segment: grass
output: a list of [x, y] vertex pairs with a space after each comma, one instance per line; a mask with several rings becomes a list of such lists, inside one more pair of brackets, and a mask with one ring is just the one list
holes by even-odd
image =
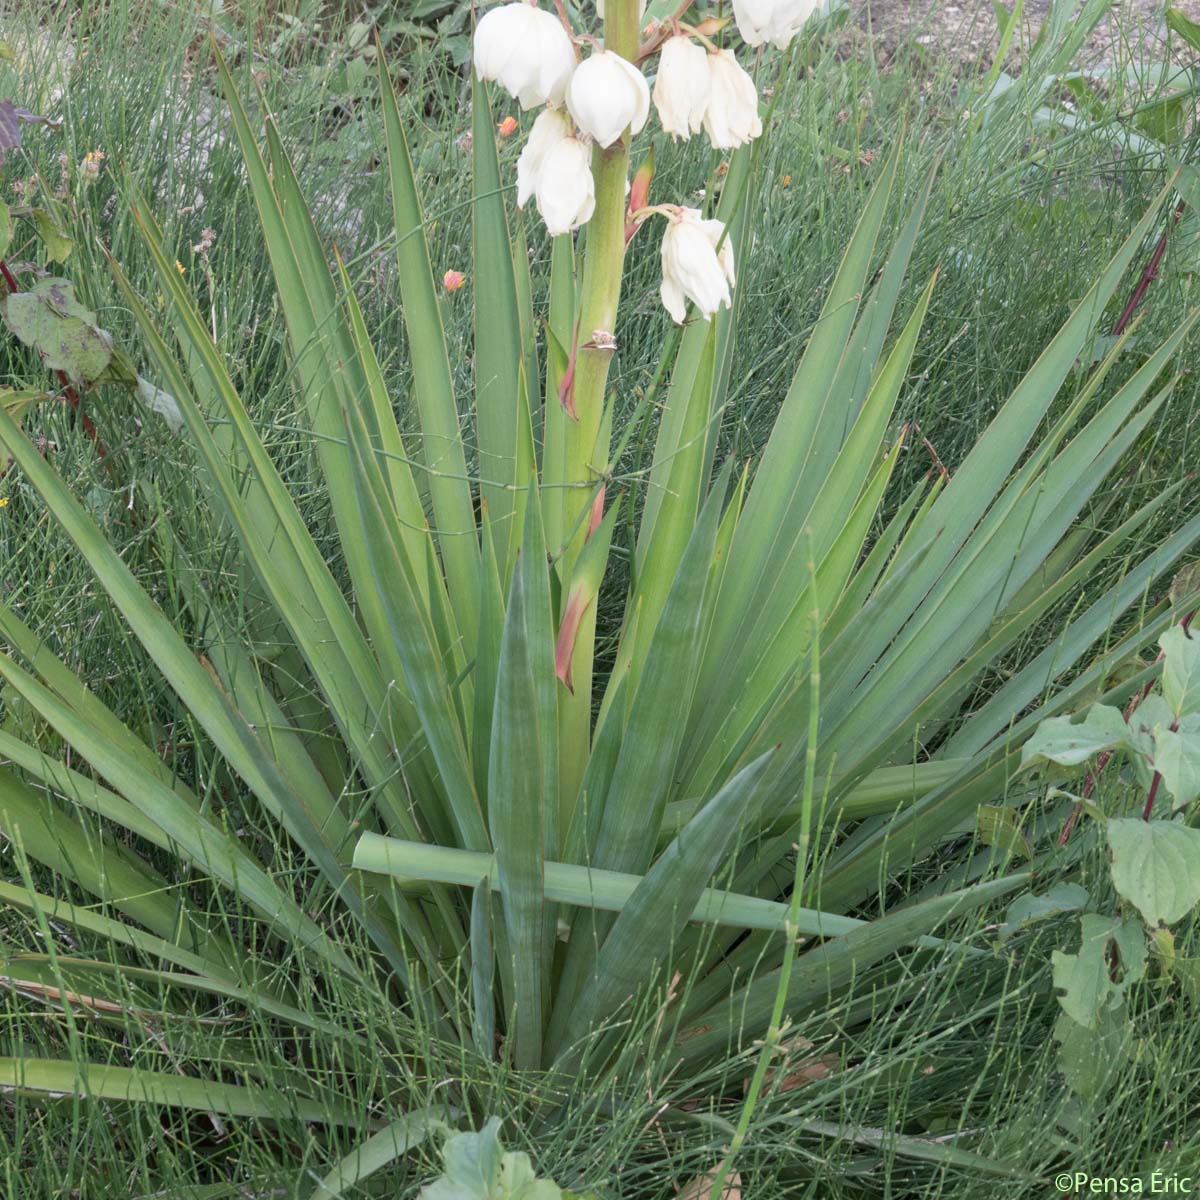
[[[935, 268], [942, 273], [902, 408], [915, 430], [902, 474], [915, 480], [939, 461], [952, 469], [1163, 181], [1158, 164], [1119, 155], [1104, 132], [1053, 135], [1034, 125], [1032, 98], [983, 129], [961, 113], [978, 108], [979, 84], [911, 50], [881, 69], [866, 48], [833, 37], [796, 56], [779, 111], [785, 119], [757, 180], [764, 211], [753, 256], [739, 267], [739, 302], [749, 310], [720, 433], [720, 453], [745, 458], [761, 444], [878, 162], [906, 129], [902, 187], [911, 196], [936, 158], [942, 165], [902, 311]], [[937, 987], [897, 1011], [883, 992], [859, 998], [879, 1009], [861, 1043], [841, 1045], [837, 1070], [792, 1090], [778, 1083], [757, 1118], [742, 1172], [760, 1196], [1028, 1195], [1029, 1183], [923, 1159], [901, 1136], [883, 1147], [825, 1136], [831, 1128], [922, 1137], [972, 1128], [1040, 1175], [1066, 1160], [1094, 1173], [1194, 1162], [1200, 1151], [1191, 1012], [1169, 991], [1148, 991], [1136, 1016], [1140, 1054], [1104, 1111], [1088, 1113], [1065, 1101], [1053, 1061], [1048, 951], [1071, 935], [1066, 921], [1021, 936], [999, 988], [963, 987], [962, 961], [946, 960]], [[59, 180], [61, 153], [70, 167], [95, 148], [125, 165], [154, 206], [242, 389], [318, 533], [329, 526], [323, 497], [313, 490], [297, 395], [281, 367], [283, 331], [247, 193], [213, 93], [201, 23], [183, 9], [118, 3], [36, 13], [47, 38], [13, 37], [18, 58], [0, 66], [0, 94], [64, 119], [60, 132], [32, 131], [9, 173]], [[181, 1119], [144, 1108], [59, 1101], [46, 1105], [0, 1097], [0, 1189], [16, 1197], [188, 1196], [303, 1195], [329, 1164], [327, 1147], [300, 1121], [283, 1127], [212, 1117]], [[339, 90], [346, 57], [339, 22], [273, 46], [283, 27], [277, 12], [263, 10], [228, 32], [244, 46], [239, 68], [259, 80], [327, 233], [346, 254], [394, 395], [407, 397], [406, 353], [388, 244], [389, 200], [376, 161], [383, 138], [370, 100]], [[320, 1009], [354, 1013], [366, 1049], [320, 1040], [282, 1049], [261, 1015], [232, 1012], [227, 1027], [207, 1027], [192, 1010], [171, 1009], [149, 980], [120, 1014], [67, 1015], [52, 1000], [0, 990], [2, 1044], [59, 1057], [74, 1044], [118, 1046], [128, 1031], [171, 1020], [190, 1030], [198, 1053], [219, 1058], [241, 1077], [288, 1060], [343, 1080], [347, 1100], [394, 1076], [398, 1108], [429, 1103], [396, 1045], [425, 1045], [435, 1078], [463, 1078], [480, 1111], [531, 1113], [529, 1082], [406, 1027], [364, 995], [320, 996]], [[168, 613], [188, 623], [158, 535], [169, 524], [236, 604], [237, 567], [194, 504], [187, 447], [124, 394], [108, 388], [87, 400], [118, 473], [115, 480], [62, 404], [41, 410], [26, 422]], [[126, 721], [201, 775], [193, 732], [27, 486], [11, 475], [0, 484], [0, 585], [21, 614]], [[615, 1195], [658, 1196], [709, 1168], [726, 1131], [701, 1119], [720, 1077], [676, 1079], [663, 1062], [639, 1053], [620, 1064], [609, 1088], [578, 1097], [552, 1128], [509, 1118], [504, 1135], [563, 1185], [612, 1186]], [[435, 273], [467, 262], [470, 237], [462, 82], [420, 52], [407, 61], [410, 137], [431, 209]], [[77, 244], [66, 273], [136, 359], [137, 339], [107, 275], [103, 246], [153, 304], [153, 277], [110, 170], [91, 186], [71, 180]], [[1189, 374], [1138, 447], [1104, 524], [1177, 479], [1196, 456], [1197, 380]], [[628, 414], [651, 383], [666, 319], [657, 301], [657, 264], [648, 244], [632, 274], [615, 386]], [[1192, 290], [1185, 257], [1172, 249], [1137, 333], [1150, 346], [1175, 323]], [[721, 186], [714, 163], [695, 145], [658, 148], [665, 193]], [[470, 315], [466, 291], [445, 298], [453, 360], [467, 386]], [[221, 789], [217, 770], [207, 796], [246, 837], [270, 844], [272, 829]], [[613, 469], [635, 504], [651, 441], [640, 428]], [[434, 1165], [427, 1147], [405, 1161], [375, 1194], [407, 1195]], [[0, 910], [4, 949], [40, 949], [45, 935], [16, 911]], [[5, 342], [0, 373], [11, 382], [41, 377], [27, 353]], [[696, 1104], [696, 1118], [676, 1125], [658, 1117], [668, 1099]], [[3, 880], [20, 882], [24, 868], [10, 846], [0, 847]], [[609, 579], [604, 617], [616, 618], [623, 590], [619, 569]], [[28, 731], [29, 714], [5, 695], [2, 723]], [[535, 279], [544, 277], [548, 247], [530, 224]], [[304, 991], [304, 957], [282, 965]], [[654, 1010], [643, 1012], [643, 1048], [656, 1031]], [[276, 847], [276, 871], [293, 870], [286, 846]], [[54, 67], [68, 45], [75, 56], [65, 75]], [[512, 139], [504, 163], [510, 179], [519, 139]], [[1142, 531], [1144, 549], [1163, 529]], [[645, 1102], [628, 1103], [633, 1081]]]

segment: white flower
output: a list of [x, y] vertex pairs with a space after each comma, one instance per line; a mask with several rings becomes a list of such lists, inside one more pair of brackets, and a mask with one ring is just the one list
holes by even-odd
[[739, 31], [748, 45], [757, 46], [770, 40], [780, 49], [784, 49], [818, 8], [821, 0], [733, 0], [734, 13]]
[[710, 94], [703, 124], [713, 146], [719, 149], [732, 149], [761, 135], [762, 127], [757, 109], [758, 99], [753, 80], [741, 67], [729, 49], [708, 56], [710, 79]]
[[573, 43], [558, 18], [548, 12], [526, 3], [511, 3], [490, 10], [479, 20], [474, 37], [475, 70], [481, 79], [499, 82], [526, 110], [548, 103], [561, 104], [576, 61]]
[[711, 87], [707, 51], [685, 36], [676, 36], [667, 40], [662, 48], [653, 98], [663, 129], [674, 137], [686, 139], [701, 129]]
[[575, 137], [565, 136], [552, 144], [545, 154], [536, 180], [536, 202], [548, 231], [554, 237], [579, 227], [590, 219], [595, 206], [594, 185], [590, 162], [591, 154], [590, 147]]
[[517, 166], [518, 193], [517, 204], [522, 209], [536, 190], [538, 180], [546, 157], [550, 149], [560, 141], [574, 133], [569, 116], [562, 110], [546, 108], [535, 120], [526, 143], [518, 159]]
[[648, 86], [640, 70], [614, 52], [599, 49], [577, 67], [571, 78], [566, 93], [567, 107], [580, 130], [589, 135], [603, 148], [610, 147], [629, 127], [634, 135], [642, 129], [648, 116], [650, 99]]
[[692, 300], [706, 321], [722, 306], [731, 305], [731, 287], [736, 283], [732, 245], [727, 238], [717, 251], [717, 246], [726, 229], [719, 220], [705, 220], [698, 209], [681, 208], [678, 214], [669, 217], [661, 248], [663, 278], [660, 293], [664, 305], [677, 324], [684, 321], [687, 299]]

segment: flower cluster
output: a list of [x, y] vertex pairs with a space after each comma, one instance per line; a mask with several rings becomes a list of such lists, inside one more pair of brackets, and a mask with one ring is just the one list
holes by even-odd
[[[708, 22], [694, 29], [677, 20], [649, 26], [637, 62], [628, 61], [593, 38], [575, 35], [560, 5], [558, 15], [538, 7], [538, 0], [519, 0], [489, 9], [477, 23], [474, 41], [474, 68], [481, 79], [499, 83], [526, 110], [541, 108], [517, 163], [519, 208], [533, 200], [551, 236], [577, 229], [592, 217], [596, 200], [592, 169], [593, 146], [605, 150], [646, 126], [652, 103], [663, 130], [676, 140], [704, 132], [715, 149], [733, 150], [762, 134], [756, 86], [731, 49], [718, 47], [708, 38], [722, 22]], [[697, 210], [662, 204], [630, 214], [635, 227], [653, 213], [668, 218], [662, 247], [664, 306], [680, 322], [689, 298], [706, 320], [729, 300], [734, 277], [732, 252], [719, 221], [705, 220]], [[819, 7], [821, 0], [733, 0], [734, 18], [744, 42], [753, 47], [768, 41], [783, 49]], [[653, 94], [638, 63], [659, 55]], [[597, 16], [604, 18], [604, 0], [596, 0]], [[645, 17], [645, 0], [639, 0], [639, 21]], [[589, 55], [581, 57], [580, 44], [589, 45]]]

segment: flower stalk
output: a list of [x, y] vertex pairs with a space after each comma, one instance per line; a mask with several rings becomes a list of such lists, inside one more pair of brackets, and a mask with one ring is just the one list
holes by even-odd
[[[598, 483], [607, 469], [609, 446], [600, 444], [607, 382], [615, 347], [616, 323], [626, 248], [626, 184], [629, 174], [631, 136], [627, 133], [606, 149], [594, 147], [592, 167], [595, 186], [595, 210], [587, 226], [583, 273], [575, 335], [574, 370], [565, 425], [564, 476], [568, 483]], [[572, 691], [560, 697], [560, 726], [562, 753], [560, 761], [561, 828], [567, 829], [590, 748], [591, 699], [596, 609], [594, 602], [579, 617], [569, 664], [564, 664], [572, 681]], [[562, 488], [564, 510], [561, 528], [569, 540], [559, 561], [564, 596], [570, 595], [576, 566], [591, 526], [596, 488], [577, 487]], [[638, 50], [638, 0], [609, 0], [605, 10], [604, 39], [606, 48], [633, 62]]]

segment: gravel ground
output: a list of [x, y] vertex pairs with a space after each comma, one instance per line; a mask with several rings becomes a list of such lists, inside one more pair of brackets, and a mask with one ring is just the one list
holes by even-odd
[[[853, 0], [858, 27], [872, 35], [878, 52], [888, 58], [907, 43], [920, 45], [937, 54], [954, 56], [965, 68], [990, 66], [997, 41], [997, 25], [991, 0], [962, 0], [948, 4], [941, 0]], [[1153, 58], [1161, 58], [1164, 30], [1162, 15], [1168, 4], [1163, 0], [1115, 0], [1108, 15], [1099, 22], [1080, 55], [1084, 62], [1095, 66], [1114, 60], [1114, 47], [1122, 42]], [[1052, 0], [1026, 0], [1023, 13], [1027, 40], [1035, 35]], [[1170, 0], [1173, 5], [1194, 20], [1200, 21], [1200, 0]], [[1004, 0], [1010, 10], [1013, 0]], [[1019, 62], [1019, 48], [1013, 53]]]

